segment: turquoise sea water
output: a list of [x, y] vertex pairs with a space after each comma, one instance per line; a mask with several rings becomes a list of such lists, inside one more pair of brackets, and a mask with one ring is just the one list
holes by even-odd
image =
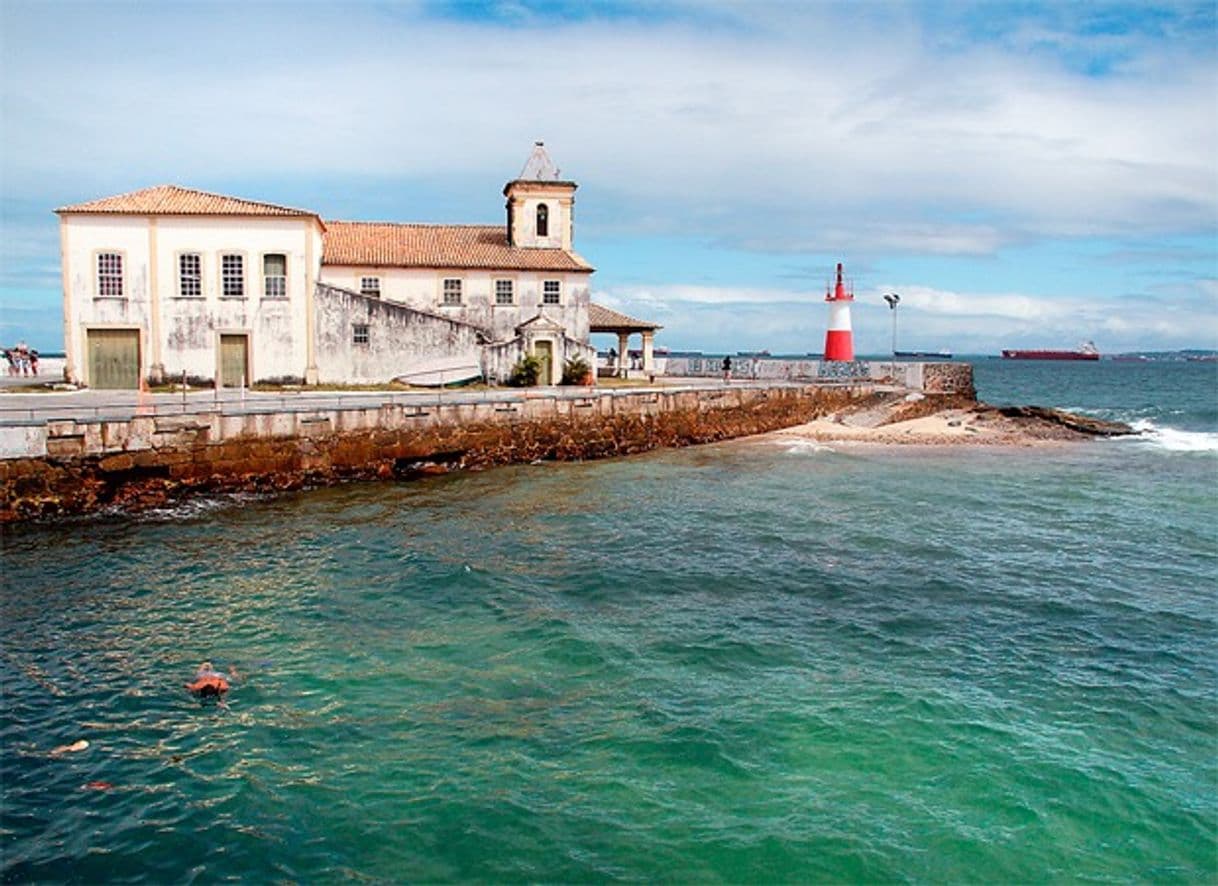
[[[1213, 882], [1218, 871], [1218, 367], [1211, 364], [1017, 364], [979, 361], [980, 394], [993, 402], [1039, 402], [1142, 423], [1145, 438], [1049, 449], [861, 450], [747, 440], [608, 462], [518, 467], [404, 484], [362, 484], [265, 500], [225, 500], [142, 517], [6, 529], [3, 537], [0, 861], [5, 881], [368, 880], [1029, 881], [1062, 880]], [[226, 706], [201, 706], [181, 689], [203, 658], [241, 674]], [[50, 749], [81, 739], [88, 749], [52, 757]]]

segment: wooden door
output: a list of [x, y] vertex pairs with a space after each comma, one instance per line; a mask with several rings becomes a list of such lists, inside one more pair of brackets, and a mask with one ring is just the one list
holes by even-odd
[[139, 358], [139, 330], [121, 330], [101, 329], [87, 331], [87, 343], [89, 374], [89, 385], [96, 389], [120, 389], [133, 390], [139, 388], [140, 363]]
[[226, 387], [248, 386], [249, 382], [247, 371], [247, 343], [248, 339], [246, 335], [220, 335], [220, 364], [221, 386]]
[[553, 358], [553, 344], [549, 341], [536, 341], [534, 345], [534, 354], [538, 359], [540, 366], [538, 377], [538, 384], [547, 386], [553, 384], [553, 374], [552, 370]]

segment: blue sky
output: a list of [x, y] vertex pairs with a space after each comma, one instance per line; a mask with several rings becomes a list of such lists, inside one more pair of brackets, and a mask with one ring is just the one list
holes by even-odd
[[62, 342], [56, 206], [166, 182], [313, 209], [325, 218], [447, 222], [500, 222], [503, 183], [518, 174], [535, 139], [543, 139], [565, 176], [578, 180], [576, 248], [595, 265], [594, 300], [665, 325], [657, 342], [675, 349], [817, 351], [824, 341], [826, 280], [840, 260], [854, 283], [856, 346], [862, 352], [885, 352], [892, 328], [883, 293], [899, 292], [900, 347], [989, 354], [1008, 346], [1071, 346], [1090, 338], [1105, 352], [1218, 346], [1218, 27], [1214, 3], [656, 2], [68, 3], [3, 0], [0, 6], [0, 341], [27, 340], [50, 351]]

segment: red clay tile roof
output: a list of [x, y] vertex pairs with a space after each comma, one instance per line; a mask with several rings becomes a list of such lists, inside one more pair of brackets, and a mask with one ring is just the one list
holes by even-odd
[[512, 270], [532, 270], [590, 272], [595, 269], [576, 253], [561, 249], [512, 247], [507, 244], [505, 227], [492, 225], [441, 225], [332, 221], [327, 223], [323, 255], [323, 265]]
[[631, 330], [655, 330], [663, 328], [661, 325], [636, 319], [595, 303], [590, 303], [588, 312], [590, 332], [611, 332]]
[[160, 185], [123, 194], [59, 208], [55, 211], [62, 214], [75, 213], [124, 214], [207, 215], [272, 216], [283, 217], [318, 217], [315, 212], [232, 197], [171, 185]]

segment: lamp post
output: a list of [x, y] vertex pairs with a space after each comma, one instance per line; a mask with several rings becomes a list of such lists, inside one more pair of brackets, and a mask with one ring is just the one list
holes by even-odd
[[884, 300], [888, 303], [892, 313], [892, 354], [895, 360], [896, 353], [897, 331], [897, 318], [896, 309], [901, 299], [900, 295], [895, 293], [890, 293], [883, 296]]

